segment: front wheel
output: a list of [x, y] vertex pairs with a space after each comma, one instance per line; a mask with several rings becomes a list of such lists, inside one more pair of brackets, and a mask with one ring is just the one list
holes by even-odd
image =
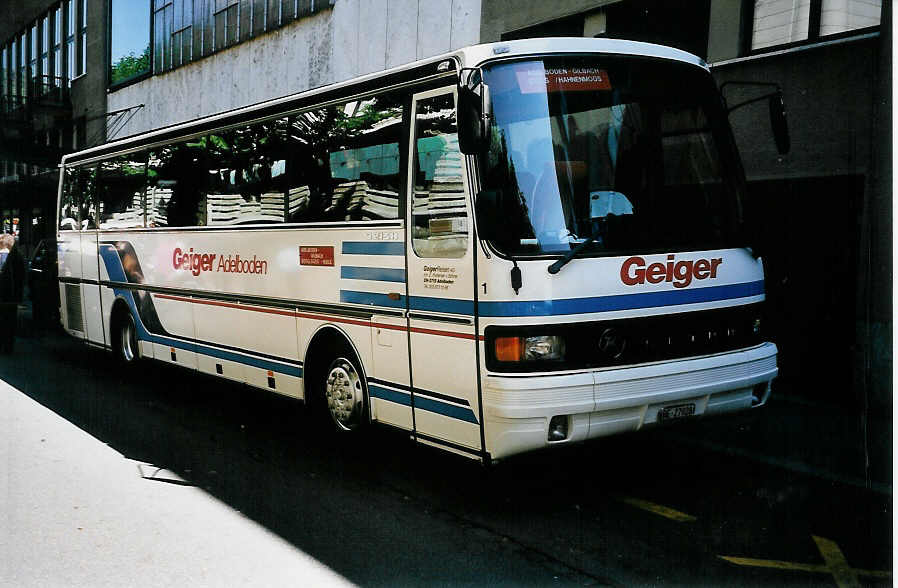
[[339, 430], [344, 431], [350, 431], [358, 428], [365, 424], [365, 397], [361, 375], [354, 361], [345, 357], [338, 357], [332, 361], [327, 370], [324, 385], [324, 397], [328, 411]]

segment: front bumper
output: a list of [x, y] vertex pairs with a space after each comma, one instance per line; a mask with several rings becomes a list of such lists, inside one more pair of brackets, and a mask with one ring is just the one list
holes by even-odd
[[[770, 383], [778, 373], [776, 362], [777, 348], [770, 342], [755, 347], [705, 357], [668, 361], [626, 368], [607, 368], [558, 374], [489, 374], [485, 377], [483, 398], [487, 451], [495, 459], [552, 445], [562, 445], [597, 437], [637, 430], [657, 422], [659, 411], [666, 407], [683, 404], [695, 404], [695, 416], [726, 413], [762, 405], [769, 395]], [[564, 440], [548, 442], [549, 420], [557, 414], [568, 417], [568, 434]]]

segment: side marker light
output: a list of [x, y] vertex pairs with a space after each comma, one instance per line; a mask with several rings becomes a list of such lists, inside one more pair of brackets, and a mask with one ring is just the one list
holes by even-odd
[[523, 337], [498, 337], [495, 341], [495, 353], [497, 361], [508, 362], [516, 362], [521, 361], [523, 354]]

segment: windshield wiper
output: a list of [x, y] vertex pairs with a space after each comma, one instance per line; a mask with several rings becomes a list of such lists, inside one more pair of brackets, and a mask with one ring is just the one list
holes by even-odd
[[590, 245], [595, 242], [598, 236], [596, 233], [594, 233], [584, 241], [578, 244], [560, 259], [555, 262], [548, 267], [548, 272], [553, 275], [558, 273], [563, 267]]

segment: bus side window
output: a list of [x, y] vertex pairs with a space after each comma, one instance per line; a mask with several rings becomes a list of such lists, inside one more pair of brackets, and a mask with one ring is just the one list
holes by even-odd
[[147, 202], [147, 225], [154, 227], [180, 227], [203, 226], [205, 222], [204, 189], [207, 179], [203, 173], [196, 173], [202, 169], [201, 162], [204, 156], [203, 148], [195, 142], [187, 142], [162, 147], [150, 152], [148, 159], [146, 196]]
[[463, 160], [459, 150], [455, 114], [454, 96], [450, 93], [417, 101], [415, 126], [414, 191], [412, 202], [412, 243], [417, 256], [425, 258], [459, 258], [464, 256], [468, 247], [468, 221], [462, 174], [463, 170]]
[[326, 108], [308, 111], [289, 117], [287, 129], [287, 152], [282, 179], [287, 196], [287, 214], [288, 222], [314, 222], [324, 220], [323, 212], [330, 200], [330, 177], [326, 167], [328, 134], [332, 127], [332, 111]]
[[137, 152], [116, 157], [103, 162], [99, 167], [97, 182], [99, 217], [99, 229], [139, 228], [144, 226], [144, 196], [146, 176], [146, 152]]
[[76, 189], [80, 211], [80, 230], [91, 230], [97, 228], [97, 204], [96, 185], [97, 169], [96, 164], [79, 168], [76, 180]]
[[289, 192], [285, 188], [284, 176], [286, 164], [288, 118], [281, 118], [227, 130], [205, 137], [196, 144], [204, 148], [204, 157], [207, 179], [203, 214], [207, 225], [212, 226], [262, 223], [284, 223], [289, 215]]
[[59, 221], [59, 230], [79, 230], [79, 196], [76, 178], [78, 173], [78, 168], [69, 167], [65, 167], [63, 173], [63, 183], [62, 192], [60, 200], [60, 209], [58, 217]]
[[395, 93], [387, 93], [299, 114], [290, 119], [290, 154], [286, 168], [291, 222], [349, 221], [399, 219], [399, 145], [402, 123], [402, 95]]

